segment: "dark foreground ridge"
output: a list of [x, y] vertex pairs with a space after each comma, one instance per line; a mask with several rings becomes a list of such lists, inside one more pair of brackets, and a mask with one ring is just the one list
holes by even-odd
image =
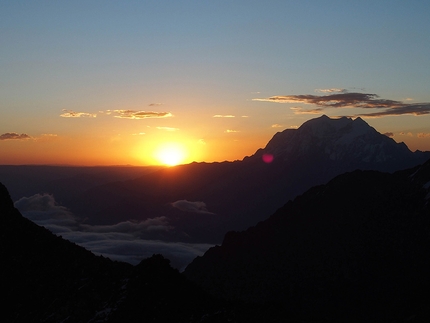
[[195, 259], [186, 269], [184, 274], [215, 295], [225, 298], [278, 306], [291, 314], [290, 318], [315, 322], [429, 322], [430, 315], [430, 160], [421, 166], [391, 174], [374, 171], [354, 171], [338, 176], [325, 185], [314, 187], [281, 208], [268, 219], [242, 232], [229, 232], [221, 245], [210, 249], [201, 257]]
[[227, 313], [222, 311], [221, 303], [200, 290], [176, 270], [171, 268], [168, 260], [159, 255], [155, 255], [136, 266], [112, 261], [106, 258], [96, 256], [83, 248], [52, 234], [46, 229], [35, 224], [22, 216], [14, 206], [6, 188], [0, 182], [0, 257], [2, 261], [0, 278], [2, 299], [0, 316], [2, 322], [191, 322], [200, 322], [202, 317], [213, 318], [212, 322], [218, 322], [214, 318], [221, 317], [219, 321], [227, 320]]

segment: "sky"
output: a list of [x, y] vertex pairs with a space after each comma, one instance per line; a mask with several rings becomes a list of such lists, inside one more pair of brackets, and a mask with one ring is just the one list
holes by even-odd
[[264, 147], [276, 132], [300, 126], [303, 122], [321, 115], [360, 117], [380, 132], [388, 135], [398, 142], [405, 142], [411, 150], [430, 150], [430, 1], [365, 0], [359, 1], [312, 0], [290, 1], [108, 1], [37, 1], [0, 1], [0, 164], [101, 165], [142, 165], [239, 160]]

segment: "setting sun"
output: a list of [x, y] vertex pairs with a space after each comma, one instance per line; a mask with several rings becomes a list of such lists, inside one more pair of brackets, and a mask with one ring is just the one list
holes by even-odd
[[185, 160], [187, 156], [185, 148], [181, 144], [175, 143], [166, 143], [161, 145], [156, 149], [155, 154], [156, 159], [161, 163], [165, 165], [172, 166], [177, 165], [181, 163]]

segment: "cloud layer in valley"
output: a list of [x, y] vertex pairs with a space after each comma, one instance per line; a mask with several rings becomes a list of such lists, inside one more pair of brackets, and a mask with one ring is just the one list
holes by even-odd
[[[15, 207], [27, 218], [39, 225], [43, 226], [52, 232], [89, 250], [98, 255], [102, 255], [115, 260], [128, 262], [132, 264], [136, 264], [154, 254], [160, 253], [171, 260], [171, 265], [181, 270], [196, 257], [201, 255], [213, 245], [209, 244], [197, 244], [178, 242], [168, 242], [151, 239], [156, 234], [173, 230], [166, 217], [162, 216], [141, 221], [125, 221], [111, 225], [90, 225], [84, 223], [65, 207], [57, 204], [54, 197], [49, 194], [37, 194], [30, 197], [23, 197], [15, 202]], [[208, 213], [203, 202], [176, 201], [176, 204], [189, 211], [194, 210], [200, 213]]]
[[302, 103], [317, 106], [313, 109], [304, 109], [301, 107], [293, 107], [292, 109], [297, 114], [320, 114], [324, 110], [330, 108], [338, 109], [339, 108], [357, 108], [373, 110], [376, 112], [361, 113], [349, 115], [353, 117], [378, 117], [404, 115], [406, 114], [418, 116], [430, 114], [430, 102], [418, 103], [407, 103], [406, 102], [380, 98], [377, 94], [353, 92], [348, 92], [343, 89], [321, 89], [317, 92], [327, 93], [331, 93], [326, 95], [290, 95], [274, 96], [267, 98], [256, 98], [252, 101], [259, 101], [281, 103]]

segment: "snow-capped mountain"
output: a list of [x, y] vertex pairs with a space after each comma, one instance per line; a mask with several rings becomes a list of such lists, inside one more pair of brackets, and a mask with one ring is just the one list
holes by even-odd
[[404, 143], [396, 143], [393, 139], [379, 133], [360, 118], [353, 119], [345, 117], [334, 119], [324, 116], [309, 120], [297, 129], [288, 129], [275, 135], [263, 150], [258, 151], [256, 155], [260, 157], [266, 154], [272, 155], [274, 160], [278, 159], [284, 162], [297, 158], [316, 158], [337, 164], [343, 164], [342, 167], [366, 169], [376, 169], [384, 171], [393, 171], [403, 168], [410, 167], [417, 163], [424, 162], [430, 155], [419, 151], [412, 153]]

